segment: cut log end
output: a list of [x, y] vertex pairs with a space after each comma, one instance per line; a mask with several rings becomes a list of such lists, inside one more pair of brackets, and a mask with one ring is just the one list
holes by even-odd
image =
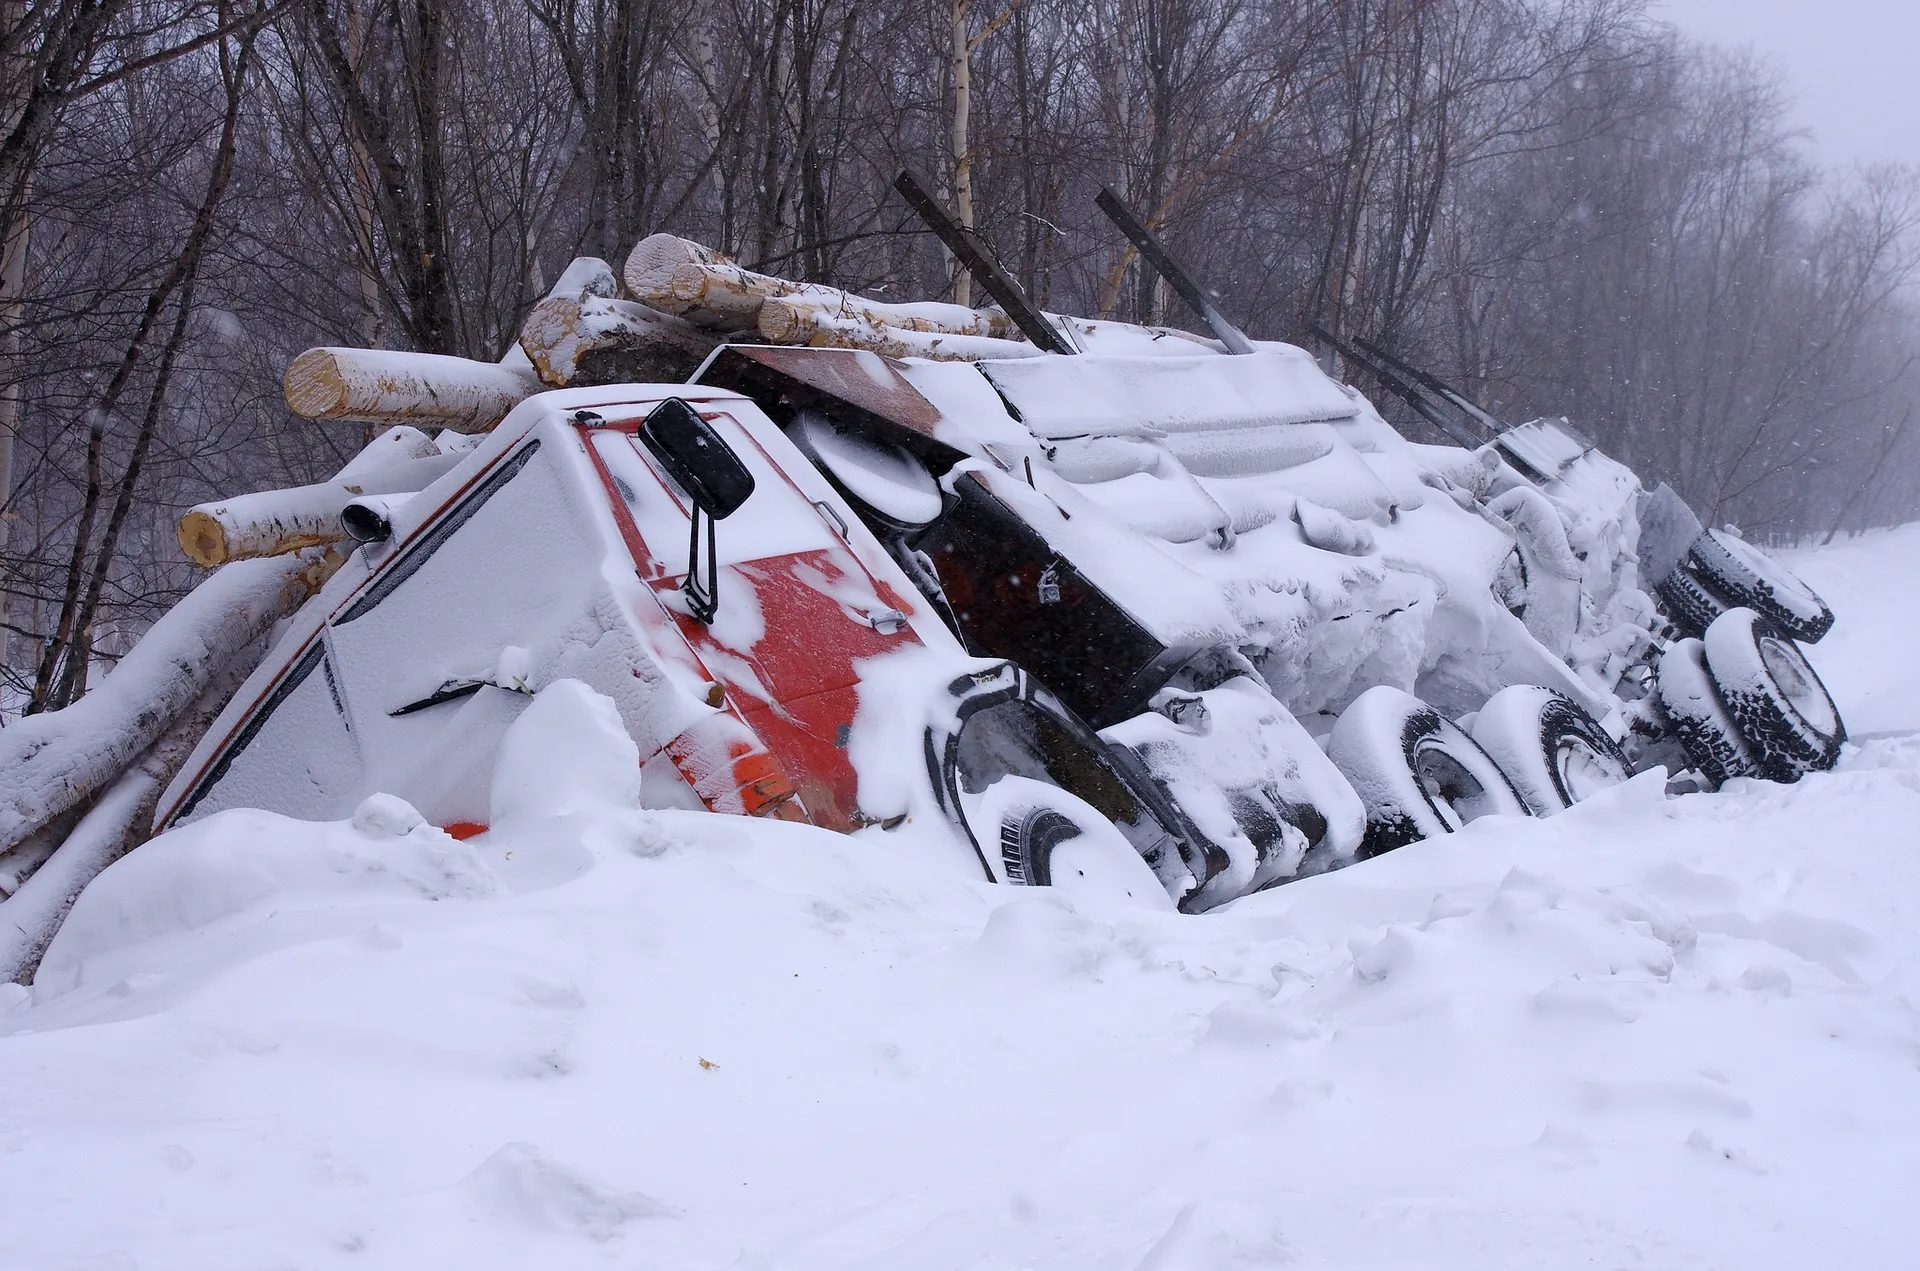
[[659, 233], [644, 237], [632, 250], [624, 263], [621, 276], [631, 294], [642, 301], [664, 298], [671, 294], [671, 278], [676, 267], [684, 265], [717, 265], [725, 263], [726, 258], [716, 251], [701, 244], [669, 234]]
[[308, 419], [336, 419], [349, 407], [350, 391], [332, 350], [324, 348], [309, 349], [292, 360], [283, 376], [283, 392], [288, 405], [295, 414]]
[[186, 513], [181, 519], [178, 529], [179, 543], [186, 556], [196, 564], [206, 568], [213, 568], [226, 562], [230, 557], [224, 529], [214, 517], [197, 508]]

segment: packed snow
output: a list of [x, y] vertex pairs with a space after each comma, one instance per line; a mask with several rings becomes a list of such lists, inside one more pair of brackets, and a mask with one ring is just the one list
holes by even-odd
[[491, 834], [456, 843], [398, 798], [375, 796], [338, 824], [232, 809], [159, 838], [107, 870], [82, 897], [31, 989], [0, 988], [0, 1264], [9, 1268], [534, 1267], [1058, 1269], [1700, 1267], [1913, 1267], [1920, 1245], [1907, 1208], [1920, 1177], [1920, 684], [1910, 659], [1920, 584], [1920, 526], [1792, 558], [1841, 619], [1811, 655], [1858, 738], [1833, 773], [1671, 799], [1650, 773], [1544, 821], [1502, 818], [1195, 916], [956, 879], [873, 830], [853, 839], [795, 825], [638, 808], [631, 749], [607, 701], [566, 680], [542, 692], [500, 746]]

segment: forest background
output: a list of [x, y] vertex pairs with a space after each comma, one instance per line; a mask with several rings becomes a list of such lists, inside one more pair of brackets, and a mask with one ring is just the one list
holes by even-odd
[[1920, 430], [1911, 430], [1920, 324], [1911, 284], [1920, 261], [1920, 176], [1902, 165], [1823, 172], [1806, 156], [1780, 76], [1762, 61], [1683, 38], [1635, 0], [461, 0], [0, 0], [0, 699], [14, 709], [60, 706], [88, 677], [37, 674], [62, 623], [87, 667], [107, 664], [199, 577], [174, 541], [179, 513], [199, 500], [324, 478], [360, 446], [361, 430], [292, 418], [278, 388], [287, 361], [313, 344], [353, 344], [500, 358], [528, 309], [576, 254], [618, 261], [645, 234], [665, 230], [721, 248], [753, 268], [892, 299], [964, 298], [965, 286], [890, 184], [911, 167], [971, 219], [1043, 308], [1191, 326], [1093, 206], [1107, 184], [1142, 211], [1252, 336], [1303, 341], [1309, 323], [1372, 338], [1452, 379], [1505, 419], [1563, 415], [1650, 481], [1668, 480], [1709, 520], [1775, 543], [1905, 521], [1920, 515]]

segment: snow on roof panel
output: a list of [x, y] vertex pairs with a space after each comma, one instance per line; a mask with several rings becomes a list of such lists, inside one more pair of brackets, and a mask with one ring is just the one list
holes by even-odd
[[1239, 430], [1274, 425], [1350, 419], [1356, 414], [1357, 404], [1304, 353], [1287, 346], [1271, 347], [1246, 356], [1140, 357], [1078, 356], [981, 363], [982, 371], [1018, 410], [1029, 431], [1043, 440], [1092, 435], [1123, 436]]
[[1496, 445], [1545, 478], [1554, 479], [1591, 448], [1552, 421], [1536, 420], [1507, 429], [1496, 440]]

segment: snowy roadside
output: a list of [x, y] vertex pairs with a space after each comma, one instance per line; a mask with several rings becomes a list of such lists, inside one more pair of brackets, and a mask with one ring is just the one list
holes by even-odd
[[[623, 809], [618, 763], [596, 771], [545, 753], [502, 762], [519, 815], [463, 846], [377, 802], [348, 826], [231, 812], [157, 841], [104, 875], [54, 949], [33, 999], [0, 1004], [0, 1267], [137, 1267], [1212, 1268], [1235, 1267], [1910, 1267], [1920, 1249], [1905, 1212], [1920, 1166], [1920, 740], [1882, 736], [1793, 789], [1742, 781], [1721, 794], [1667, 801], [1647, 778], [1547, 822], [1499, 821], [1198, 917], [1134, 911], [1078, 912], [1053, 895], [961, 881], [885, 848], [795, 826]], [[1909, 665], [1920, 527], [1794, 560], [1842, 617], [1812, 656], [1859, 734], [1920, 729], [1920, 684]], [[584, 756], [599, 733], [587, 703], [561, 729]]]
[[1807, 650], [1807, 656], [1832, 692], [1854, 738], [1870, 738], [1920, 730], [1920, 531], [1920, 522], [1889, 530], [1879, 530], [1824, 548], [1781, 553], [1781, 558], [1832, 606], [1839, 618], [1828, 637]]

